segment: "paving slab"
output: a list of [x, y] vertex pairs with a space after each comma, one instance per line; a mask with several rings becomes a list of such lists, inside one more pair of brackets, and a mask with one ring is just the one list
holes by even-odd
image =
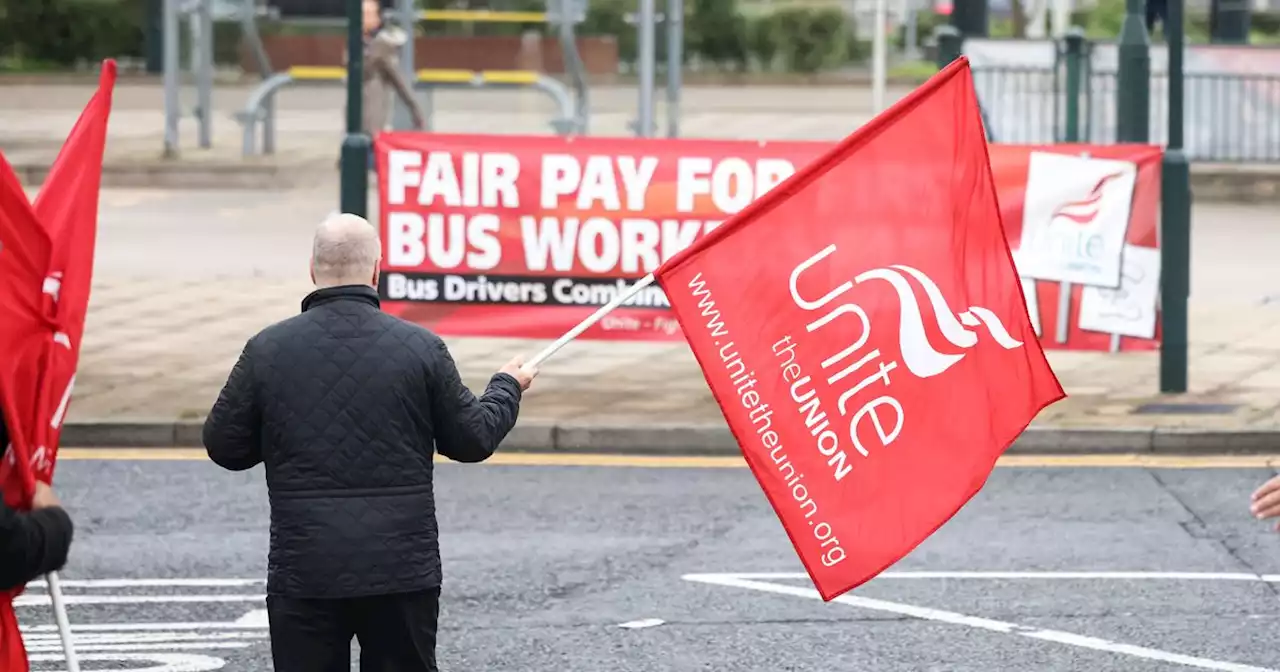
[[[305, 267], [314, 225], [332, 208], [330, 191], [316, 187], [276, 192], [196, 190], [107, 189], [103, 192], [94, 284], [76, 392], [69, 411], [66, 446], [200, 446], [200, 425], [245, 341], [264, 326], [295, 314], [310, 288]], [[1049, 360], [1071, 396], [1041, 413], [1012, 450], [1024, 452], [1280, 452], [1280, 300], [1280, 277], [1273, 270], [1280, 237], [1268, 208], [1197, 203], [1194, 210], [1189, 393], [1170, 397], [1158, 393], [1158, 354], [1050, 351]], [[737, 450], [691, 353], [683, 342], [647, 343], [577, 341], [548, 362], [523, 408], [519, 429], [507, 439], [505, 450], [721, 453]], [[536, 353], [546, 340], [447, 337], [464, 379], [476, 391], [511, 355]], [[1216, 413], [1138, 413], [1149, 403], [1226, 405]]]
[[[102, 279], [95, 283], [75, 397], [70, 409], [66, 444], [81, 446], [142, 446], [199, 445], [198, 427], [246, 340], [264, 326], [295, 314], [309, 287], [301, 277], [294, 279], [236, 278], [163, 283], [143, 278]], [[1014, 450], [1042, 452], [1184, 452], [1189, 451], [1280, 452], [1280, 340], [1235, 347], [1221, 345], [1239, 331], [1238, 308], [1193, 302], [1189, 393], [1171, 397], [1157, 392], [1158, 356], [1154, 353], [1089, 353], [1050, 351], [1048, 357], [1070, 397], [1043, 411]], [[721, 415], [688, 348], [682, 343], [629, 343], [577, 341], [548, 362], [522, 408], [521, 431], [510, 436], [507, 450], [601, 450], [631, 452], [722, 452], [736, 449]], [[511, 355], [535, 353], [548, 342], [540, 340], [448, 337], [447, 341], [467, 384], [477, 391]], [[1220, 413], [1138, 413], [1141, 406], [1154, 403], [1226, 405]], [[1250, 329], [1280, 333], [1280, 306], [1259, 308], [1249, 313]]]

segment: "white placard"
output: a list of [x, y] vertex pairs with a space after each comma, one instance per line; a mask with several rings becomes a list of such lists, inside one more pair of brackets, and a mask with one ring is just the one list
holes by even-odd
[[1025, 299], [1029, 317], [1037, 337], [1041, 336], [1041, 324], [1039, 311], [1036, 281], [1030, 278], [1020, 278], [1023, 292]]
[[1130, 217], [1137, 167], [1133, 162], [1091, 158], [1042, 152], [1031, 152], [1024, 203], [1023, 222], [1019, 250], [1021, 275], [1042, 280], [1115, 288], [1120, 284], [1121, 258]]
[[1012, 250], [1011, 253], [1017, 273], [1021, 282], [1021, 286], [1027, 307], [1028, 315], [1037, 336], [1041, 336], [1041, 325], [1039, 312], [1038, 297], [1036, 290], [1036, 282], [1033, 278], [1025, 277], [1022, 270], [1024, 262], [1019, 250]]
[[1082, 293], [1078, 323], [1080, 328], [1086, 330], [1149, 339], [1155, 336], [1161, 259], [1159, 249], [1126, 245], [1123, 254], [1123, 268], [1120, 288], [1116, 289], [1085, 287]]

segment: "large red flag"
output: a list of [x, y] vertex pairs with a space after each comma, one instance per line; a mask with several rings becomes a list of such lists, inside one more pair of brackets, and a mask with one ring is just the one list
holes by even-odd
[[58, 326], [53, 339], [54, 347], [48, 348], [39, 388], [40, 407], [33, 439], [30, 463], [37, 479], [51, 483], [61, 431], [73, 389], [92, 282], [102, 166], [117, 69], [115, 61], [107, 60], [103, 65], [98, 89], [78, 120], [40, 189], [34, 205], [36, 217], [45, 227], [52, 245], [49, 272], [44, 282], [48, 309]]
[[1043, 408], [1065, 396], [1035, 337], [1001, 223], [982, 125], [967, 60], [960, 59], [847, 139], [660, 268], [656, 273], [733, 433], [821, 596], [827, 601], [865, 582], [907, 554], [951, 517], [983, 486], [997, 459]]
[[[0, 402], [14, 414], [27, 450], [27, 462], [9, 459], [0, 463], [0, 486], [9, 501], [21, 506], [29, 500], [33, 480], [51, 482], [62, 421], [65, 416], [77, 364], [92, 279], [101, 170], [116, 71], [116, 62], [108, 60], [103, 65], [98, 89], [82, 113], [40, 189], [34, 208], [34, 219], [47, 241], [48, 250], [37, 262], [40, 275], [36, 283], [0, 292], [0, 304], [8, 300], [7, 294], [29, 295], [33, 291], [39, 292], [41, 333], [37, 351], [25, 351], [10, 376], [0, 371]], [[3, 209], [17, 213], [29, 211], [25, 198], [19, 189], [20, 200], [6, 198]], [[10, 498], [18, 482], [24, 483], [22, 502]], [[14, 235], [37, 236], [29, 230]], [[25, 405], [25, 414], [15, 410]]]
[[[54, 163], [33, 208], [9, 165], [0, 156], [0, 353], [0, 405], [11, 437], [0, 465], [0, 490], [10, 507], [29, 509], [36, 480], [51, 483], [61, 428], [73, 385], [91, 286], [101, 170], [116, 72], [115, 61], [104, 61], [97, 92], [89, 102]], [[15, 672], [27, 669], [26, 657], [10, 600], [23, 591], [21, 586], [0, 601], [0, 669]]]
[[0, 490], [10, 507], [27, 508], [34, 490], [34, 475], [31, 470], [22, 468], [30, 454], [31, 423], [35, 415], [38, 370], [33, 366], [56, 327], [52, 317], [45, 314], [43, 284], [51, 258], [51, 245], [48, 235], [36, 218], [17, 177], [4, 157], [0, 154], [0, 351], [6, 354], [0, 358], [0, 412], [3, 412], [10, 440], [0, 464]]
[[[20, 466], [28, 464], [30, 423], [35, 414], [36, 398], [34, 394], [37, 372], [33, 366], [54, 328], [52, 320], [43, 314], [42, 284], [50, 255], [50, 245], [47, 235], [36, 219], [20, 183], [6, 160], [0, 154], [0, 353], [0, 407], [11, 439], [0, 465], [6, 476], [0, 487], [7, 504], [15, 508], [28, 509], [34, 489], [34, 473]], [[13, 595], [0, 593], [0, 671], [24, 672], [28, 670], [27, 657], [11, 602]], [[28, 390], [27, 394], [15, 394], [14, 389]]]

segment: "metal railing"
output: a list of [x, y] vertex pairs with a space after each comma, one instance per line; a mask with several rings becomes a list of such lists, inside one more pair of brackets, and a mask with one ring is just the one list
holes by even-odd
[[[1107, 47], [1082, 40], [1072, 46], [1069, 38], [1052, 45], [1052, 51], [1040, 50], [1029, 65], [995, 64], [978, 59], [972, 69], [975, 87], [987, 119], [990, 138], [997, 142], [1038, 144], [1078, 141], [1094, 144], [1114, 144], [1117, 136], [1117, 74], [1112, 64], [1094, 53], [1095, 48]], [[1192, 162], [1221, 162], [1280, 163], [1280, 73], [1187, 72], [1184, 79], [1185, 150]], [[1168, 136], [1168, 77], [1163, 71], [1154, 71], [1151, 78], [1149, 123], [1151, 143], [1164, 145]], [[1095, 67], [1098, 61], [1107, 67]]]
[[[1280, 75], [1190, 74], [1185, 75], [1184, 131], [1187, 154], [1192, 161], [1269, 163], [1280, 162]], [[1095, 136], [1114, 138], [1116, 108], [1117, 76], [1116, 72], [1094, 72], [1089, 79], [1089, 88], [1085, 95], [1090, 100], [1093, 134], [1084, 136], [1092, 142]], [[1152, 143], [1164, 144], [1168, 137], [1168, 78], [1161, 72], [1152, 76], [1150, 102], [1151, 110], [1150, 127]]]

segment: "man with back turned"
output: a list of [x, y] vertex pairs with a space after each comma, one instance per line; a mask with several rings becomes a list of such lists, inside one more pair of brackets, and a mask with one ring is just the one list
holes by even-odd
[[489, 457], [516, 422], [521, 397], [536, 374], [515, 359], [493, 376], [479, 399], [464, 386], [444, 341], [427, 330], [382, 312], [376, 290], [381, 247], [372, 225], [355, 215], [336, 215], [323, 222], [315, 234], [311, 274], [317, 289], [303, 300], [301, 314], [266, 328], [247, 342], [204, 426], [203, 439], [211, 460], [229, 470], [245, 470], [264, 462], [271, 509], [267, 602], [275, 670], [286, 672], [349, 671], [353, 635], [361, 643], [361, 670], [434, 671], [441, 570], [433, 490], [433, 451], [458, 462], [481, 462]]

